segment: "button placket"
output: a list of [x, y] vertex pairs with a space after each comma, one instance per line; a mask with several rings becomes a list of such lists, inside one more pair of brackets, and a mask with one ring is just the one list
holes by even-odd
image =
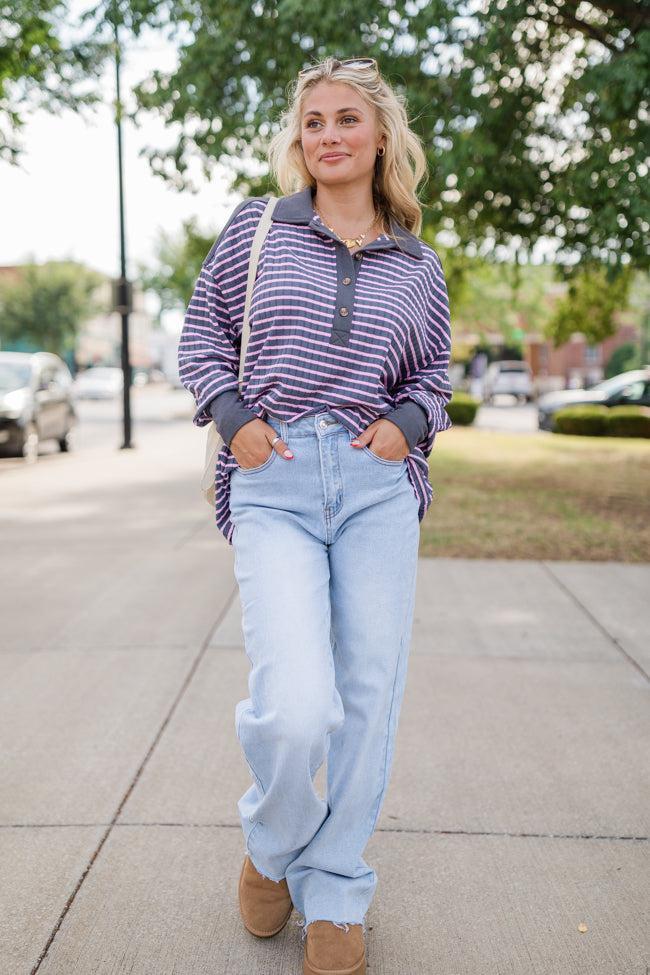
[[[356, 283], [359, 267], [360, 254], [351, 255], [348, 248], [320, 221], [312, 220], [311, 225], [318, 231], [331, 239], [335, 243], [337, 287], [335, 303], [335, 312], [330, 337], [330, 344], [342, 346], [349, 346], [352, 312], [354, 306]], [[357, 257], [357, 263], [352, 259]]]
[[336, 260], [337, 282], [336, 306], [330, 343], [340, 345], [349, 345], [352, 313], [355, 297], [356, 277], [353, 258], [348, 249], [342, 242], [336, 241]]

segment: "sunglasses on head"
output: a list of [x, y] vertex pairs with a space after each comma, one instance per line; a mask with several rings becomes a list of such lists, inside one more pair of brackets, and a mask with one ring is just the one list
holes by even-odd
[[[343, 60], [334, 59], [335, 66], [362, 67], [360, 68], [374, 67], [375, 70], [378, 70], [377, 60], [373, 58], [351, 58]], [[326, 62], [321, 62], [302, 69], [298, 72], [299, 76], [305, 75], [322, 66]]]

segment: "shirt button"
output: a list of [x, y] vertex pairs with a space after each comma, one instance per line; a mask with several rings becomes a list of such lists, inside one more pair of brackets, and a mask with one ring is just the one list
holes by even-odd
[[351, 278], [349, 277], [345, 277], [344, 279], [343, 277], [342, 283], [345, 285], [349, 285], [351, 282]]
[[358, 260], [360, 260], [362, 256], [363, 255], [359, 252], [354, 253], [354, 257]]
[[348, 315], [348, 311], [347, 307], [344, 306], [340, 308], [340, 313], [342, 316], [346, 316]]

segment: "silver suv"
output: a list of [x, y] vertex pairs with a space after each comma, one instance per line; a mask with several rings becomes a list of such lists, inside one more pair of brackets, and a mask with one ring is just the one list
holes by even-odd
[[69, 433], [77, 420], [72, 398], [72, 376], [66, 363], [57, 355], [45, 352], [20, 352], [0, 351], [0, 453], [13, 456], [20, 455], [32, 460], [37, 457], [39, 442], [56, 439], [61, 450], [66, 452], [70, 447]]

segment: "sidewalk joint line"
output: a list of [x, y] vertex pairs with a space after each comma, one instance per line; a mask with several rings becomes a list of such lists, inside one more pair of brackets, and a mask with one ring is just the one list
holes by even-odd
[[[649, 835], [580, 833], [562, 833], [529, 831], [473, 830], [415, 827], [384, 826], [376, 829], [376, 833], [400, 833], [416, 835], [465, 836], [475, 836], [521, 838], [600, 840], [646, 842], [650, 841]], [[241, 829], [240, 824], [224, 822], [193, 823], [172, 821], [121, 821], [108, 824], [104, 823], [32, 823], [0, 824], [0, 829], [29, 829], [94, 828], [102, 826], [111, 826], [115, 828], [143, 828], [208, 829]]]
[[578, 597], [553, 571], [549, 563], [544, 560], [540, 560], [541, 564], [555, 582], [573, 601], [609, 641], [618, 651], [640, 674], [644, 678], [646, 682], [650, 683], [650, 676], [636, 660], [622, 645], [619, 640], [610, 633], [606, 628], [582, 602]]

